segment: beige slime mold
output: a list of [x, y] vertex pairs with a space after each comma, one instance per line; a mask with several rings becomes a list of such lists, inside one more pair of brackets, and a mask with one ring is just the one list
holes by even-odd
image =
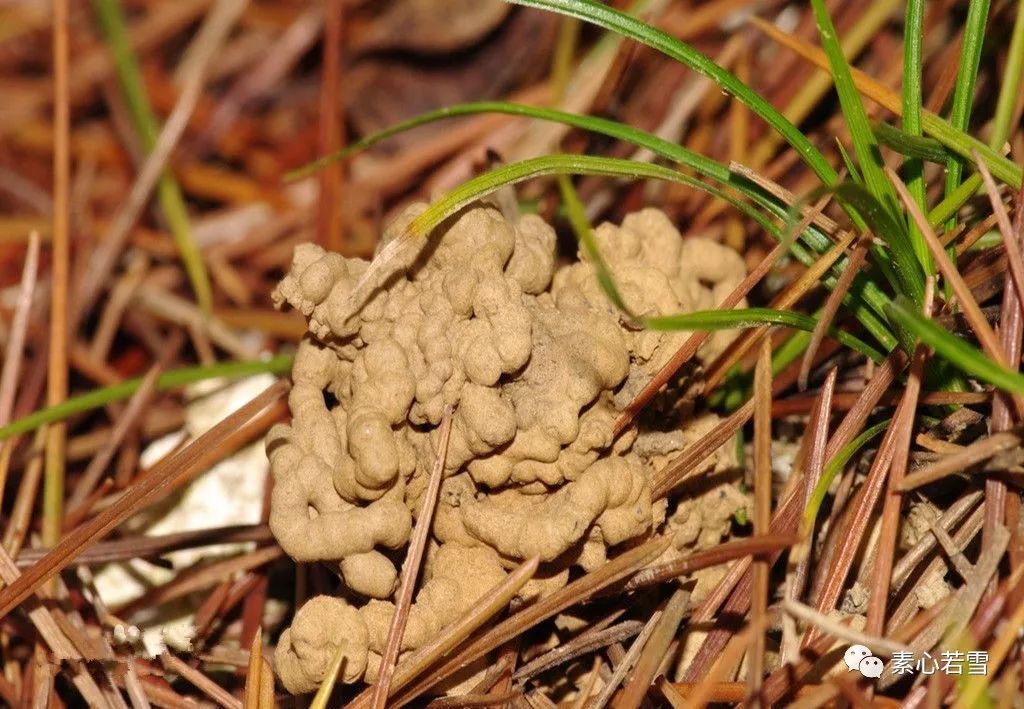
[[[534, 215], [511, 222], [487, 205], [465, 210], [352, 313], [350, 296], [369, 265], [307, 244], [296, 249], [291, 269], [274, 294], [276, 306], [290, 305], [308, 318], [309, 332], [296, 354], [290, 400], [292, 423], [273, 428], [266, 443], [275, 481], [269, 525], [281, 545], [296, 561], [335, 563], [350, 597], [371, 599], [359, 607], [342, 598], [316, 597], [301, 608], [277, 646], [276, 665], [286, 688], [298, 694], [316, 688], [340, 646], [345, 657], [344, 682], [373, 678], [386, 638], [398, 576], [392, 559], [401, 559], [432, 464], [437, 429], [446, 406], [455, 408], [444, 481], [432, 531], [433, 551], [403, 639], [403, 651], [416, 649], [467, 610], [514, 565], [535, 555], [545, 563], [522, 597], [548, 594], [566, 583], [573, 565], [589, 570], [604, 564], [609, 547], [639, 539], [664, 520], [664, 505], [652, 506], [650, 481], [654, 473], [692, 438], [687, 420], [672, 420], [660, 431], [626, 432], [615, 441], [611, 431], [620, 406], [656, 372], [687, 335], [632, 330], [598, 288], [591, 265], [584, 260], [556, 270], [554, 230]], [[703, 238], [684, 239], [660, 211], [646, 210], [628, 217], [620, 228], [606, 223], [596, 230], [597, 239], [632, 309], [643, 314], [667, 314], [714, 307], [745, 276], [741, 258], [727, 248]], [[423, 207], [411, 206], [384, 234], [383, 249]], [[717, 332], [698, 353], [700, 361], [721, 351], [731, 335]], [[705, 465], [722, 465], [715, 455]]]

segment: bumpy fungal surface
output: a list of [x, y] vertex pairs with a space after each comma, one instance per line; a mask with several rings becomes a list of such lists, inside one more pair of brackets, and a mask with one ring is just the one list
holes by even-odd
[[[547, 594], [567, 583], [572, 566], [591, 571], [605, 562], [609, 547], [638, 541], [665, 522], [665, 507], [651, 502], [652, 476], [698, 434], [687, 415], [659, 416], [659, 430], [631, 430], [613, 438], [613, 423], [621, 407], [651, 378], [687, 336], [632, 329], [602, 293], [587, 260], [556, 268], [555, 233], [541, 218], [529, 215], [512, 222], [490, 205], [465, 210], [425, 245], [413, 262], [371, 293], [354, 313], [348, 300], [369, 265], [307, 244], [296, 249], [291, 270], [275, 292], [275, 305], [295, 308], [308, 319], [309, 331], [296, 352], [290, 400], [292, 423], [272, 429], [266, 442], [275, 481], [269, 525], [281, 545], [296, 561], [333, 563], [344, 583], [344, 597], [316, 597], [302, 607], [278, 644], [275, 664], [286, 688], [298, 694], [317, 688], [340, 646], [345, 659], [343, 681], [373, 680], [386, 639], [400, 561], [433, 463], [437, 430], [446, 406], [454, 407], [450, 442], [424, 579], [413, 607], [401, 649], [414, 650], [467, 610], [522, 560], [539, 556], [542, 572], [520, 593], [525, 597]], [[711, 240], [683, 237], [660, 211], [648, 209], [596, 230], [597, 241], [631, 309], [641, 314], [668, 314], [714, 307], [745, 276], [741, 257]], [[423, 207], [414, 204], [386, 231], [382, 246], [393, 240]], [[697, 355], [703, 362], [722, 350], [732, 335], [716, 332]], [[676, 510], [671, 524], [682, 529], [697, 507]], [[704, 463], [709, 468], [728, 464], [720, 454]], [[715, 419], [704, 416], [695, 428], [705, 430]]]

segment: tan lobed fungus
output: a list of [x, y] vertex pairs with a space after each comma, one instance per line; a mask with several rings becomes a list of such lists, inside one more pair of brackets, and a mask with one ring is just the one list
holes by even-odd
[[[310, 327], [296, 354], [290, 400], [292, 424], [276, 426], [268, 435], [267, 448], [275, 481], [269, 525], [283, 548], [297, 561], [336, 563], [349, 597], [372, 599], [357, 609], [348, 599], [319, 597], [303, 606], [277, 646], [276, 665], [286, 688], [298, 694], [316, 688], [341, 644], [347, 683], [374, 677], [391, 615], [397, 575], [393, 560], [407, 542], [433, 461], [434, 442], [445, 406], [454, 406], [451, 437], [432, 535], [433, 551], [403, 639], [403, 650], [413, 650], [466, 611], [517, 562], [537, 555], [545, 564], [521, 596], [549, 594], [567, 582], [572, 565], [592, 570], [605, 562], [608, 547], [638, 539], [664, 522], [665, 506], [652, 504], [650, 478], [715, 418], [706, 416], [692, 433], [689, 419], [662, 417], [664, 430], [628, 431], [614, 440], [612, 427], [620, 407], [653, 376], [687, 335], [634, 330], [604, 297], [586, 260], [556, 269], [554, 231], [536, 215], [510, 220], [486, 204], [466, 209], [353, 311], [349, 298], [369, 265], [307, 244], [296, 248], [291, 270], [273, 295], [277, 306], [289, 305], [305, 315]], [[650, 209], [628, 216], [621, 226], [601, 225], [594, 234], [629, 305], [638, 314], [667, 314], [714, 307], [745, 275], [741, 258], [729, 249], [704, 238], [684, 239], [660, 211]], [[381, 248], [395, 239], [424, 206], [414, 204], [385, 233]], [[731, 335], [717, 332], [697, 354], [701, 361], [721, 351]], [[725, 448], [704, 466], [723, 466]]]

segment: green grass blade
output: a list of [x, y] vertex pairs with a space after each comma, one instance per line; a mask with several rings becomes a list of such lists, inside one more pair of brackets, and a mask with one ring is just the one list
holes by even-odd
[[[709, 331], [757, 327], [764, 325], [779, 325], [810, 332], [814, 330], [818, 320], [810, 316], [795, 312], [763, 308], [745, 308], [745, 309], [700, 311], [647, 318], [641, 323], [649, 329], [661, 331]], [[882, 354], [859, 338], [837, 328], [829, 328], [829, 334], [843, 344], [878, 362], [885, 358]]]
[[466, 181], [453, 189], [437, 200], [407, 226], [407, 233], [416, 237], [426, 237], [445, 220], [473, 202], [507, 185], [513, 185], [536, 177], [569, 174], [601, 175], [615, 177], [656, 179], [685, 184], [698, 189], [706, 189], [707, 185], [675, 170], [662, 166], [633, 160], [579, 155], [554, 154], [504, 165]]
[[846, 181], [836, 186], [833, 190], [837, 198], [851, 205], [865, 220], [876, 236], [884, 240], [889, 246], [892, 260], [876, 246], [871, 247], [879, 268], [888, 269], [890, 263], [894, 273], [895, 286], [915, 302], [922, 303], [924, 296], [924, 275], [919, 261], [910, 242], [903, 220], [897, 219], [866, 187], [851, 181]]
[[[1024, 3], [1018, 3], [1018, 10], [1012, 34], [1008, 57], [999, 94], [995, 116], [993, 120], [993, 131], [988, 144], [983, 150], [975, 143], [958, 153], [972, 160], [970, 149], [977, 150], [994, 175], [1013, 187], [1019, 188], [1022, 180], [1022, 170], [1008, 161], [997, 152], [1008, 138], [1015, 104], [1019, 93], [1024, 72]], [[982, 182], [980, 174], [974, 173], [951, 192], [928, 215], [929, 223], [935, 226], [951, 221], [956, 213], [980, 188]], [[953, 132], [949, 125], [936, 119], [936, 126]], [[965, 136], [965, 141], [975, 140], [969, 136]], [[926, 121], [931, 115], [926, 113]]]
[[[148, 99], [137, 59], [132, 49], [124, 16], [118, 0], [93, 0], [96, 16], [112, 52], [115, 66], [130, 114], [144, 151], [152, 151], [159, 135], [159, 125]], [[212, 312], [213, 299], [211, 286], [202, 257], [193, 237], [185, 201], [178, 184], [170, 173], [165, 171], [157, 183], [157, 195], [162, 211], [175, 242], [199, 306], [205, 314]]]
[[989, 140], [989, 146], [997, 150], [1007, 141], [1016, 104], [1018, 100], [1021, 83], [1024, 78], [1024, 2], [1018, 1], [1017, 11], [1004, 70], [993, 121], [993, 130]]
[[629, 308], [617, 287], [607, 263], [603, 257], [594, 238], [592, 227], [587, 219], [584, 208], [567, 174], [559, 174], [558, 183], [569, 220], [578, 241], [595, 269], [597, 280], [608, 298], [618, 309], [628, 315], [632, 320], [635, 316]]
[[939, 355], [967, 374], [1007, 391], [1024, 393], [1024, 375], [1004, 367], [992, 360], [979, 350], [924, 316], [906, 300], [897, 297], [887, 308], [891, 318], [919, 338]]
[[824, 183], [831, 185], [837, 178], [836, 172], [821, 153], [806, 136], [773, 106], [730, 72], [724, 69], [708, 57], [685, 43], [632, 16], [591, 0], [507, 0], [512, 3], [542, 9], [577, 18], [642, 43], [682, 63], [712, 80], [728, 93], [734, 96], [779, 133], [799, 154]]
[[863, 179], [854, 161], [840, 139], [837, 136], [835, 143], [841, 158], [851, 180], [857, 183], [863, 183]]
[[[904, 66], [902, 99], [904, 132], [909, 140], [917, 139], [923, 141], [922, 112], [923, 101], [922, 82], [923, 61], [922, 56], [924, 0], [908, 0], [905, 18], [904, 41]], [[904, 166], [905, 178], [908, 190], [924, 214], [927, 210], [923, 166], [920, 158], [907, 160]], [[934, 274], [934, 264], [926, 243], [916, 224], [909, 219], [909, 238], [926, 274]]]
[[883, 208], [895, 214], [898, 201], [893, 187], [884, 174], [884, 167], [877, 142], [872, 131], [859, 93], [854, 83], [851, 71], [840, 44], [835, 27], [824, 4], [824, 0], [810, 0], [823, 48], [829, 60], [836, 90], [845, 119], [851, 135], [866, 187]]
[[[913, 135], [884, 122], [877, 122], [873, 124], [872, 129], [879, 143], [917, 162], [923, 160], [944, 165], [949, 159], [958, 157], [935, 139], [916, 134]], [[906, 175], [914, 174], [913, 166], [909, 160], [903, 168]]]
[[975, 173], [962, 183], [928, 213], [929, 224], [936, 228], [942, 225], [955, 216], [959, 210], [972, 196], [976, 194], [981, 185], [982, 181], [980, 174]]
[[804, 513], [804, 526], [809, 529], [816, 519], [822, 503], [835, 477], [861, 448], [890, 425], [892, 419], [885, 419], [861, 432], [858, 436], [841, 448], [837, 455], [826, 463], [825, 467], [808, 500]]
[[973, 151], [977, 151], [994, 176], [1015, 188], [1019, 189], [1024, 178], [1024, 170], [980, 140], [954, 127], [934, 114], [925, 111], [922, 118], [925, 133], [940, 141], [944, 145], [970, 163], [974, 162]]
[[[964, 37], [956, 83], [954, 89], [950, 119], [950, 127], [966, 133], [968, 129], [975, 89], [990, 2], [986, 0], [970, 0], [964, 28]], [[958, 160], [950, 160], [947, 164], [945, 184], [946, 197], [960, 185], [964, 165]], [[955, 221], [951, 219], [946, 222], [947, 229], [955, 228]]]
[[[69, 398], [60, 404], [35, 411], [0, 428], [0, 440], [30, 431], [47, 424], [65, 420], [74, 415], [102, 407], [114, 402], [129, 398], [141, 385], [143, 378], [135, 378]], [[238, 378], [266, 372], [280, 374], [289, 372], [292, 362], [292, 356], [280, 355], [269, 359], [220, 363], [168, 371], [159, 376], [156, 386], [158, 391], [164, 391], [200, 381], [221, 377]]]

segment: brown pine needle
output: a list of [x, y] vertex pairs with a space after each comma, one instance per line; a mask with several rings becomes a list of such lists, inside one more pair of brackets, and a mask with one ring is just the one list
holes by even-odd
[[[899, 432], [894, 445], [893, 459], [889, 473], [886, 493], [883, 502], [880, 533], [878, 541], [865, 629], [869, 633], [880, 634], [884, 629], [899, 528], [901, 521], [903, 494], [901, 486], [907, 470], [913, 433], [914, 414], [928, 356], [928, 349], [919, 343], [914, 354], [905, 394], [907, 414], [895, 426]], [[930, 313], [934, 290], [934, 279], [929, 276], [926, 287], [925, 311]]]
[[[922, 536], [918, 543], [904, 554], [894, 568], [892, 579], [892, 590], [898, 592], [921, 561], [935, 548], [936, 540], [934, 534], [927, 534]], [[947, 531], [960, 522], [979, 501], [981, 497], [981, 492], [972, 492], [965, 495], [948, 507], [939, 518], [933, 523], [934, 527]], [[910, 476], [904, 479], [904, 485]]]
[[18, 555], [24, 543], [25, 537], [32, 524], [32, 515], [43, 470], [44, 450], [47, 435], [46, 430], [41, 428], [34, 434], [27, 463], [24, 467], [9, 520], [3, 538], [3, 545], [11, 555]]
[[243, 709], [259, 709], [261, 681], [260, 675], [262, 666], [262, 628], [258, 628], [249, 651], [249, 661], [246, 675], [243, 698]]
[[112, 610], [116, 615], [128, 617], [144, 609], [160, 605], [182, 597], [190, 593], [208, 588], [235, 574], [260, 567], [284, 555], [283, 549], [275, 545], [213, 563], [206, 566], [195, 566], [177, 575], [166, 584], [149, 589], [140, 597]]
[[[825, 450], [827, 445], [834, 392], [838, 371], [833, 368], [830, 372], [817, 400], [804, 436], [803, 447], [806, 451], [800, 508], [806, 510], [812, 493], [823, 472], [825, 463]], [[784, 591], [785, 598], [797, 600], [803, 596], [807, 582], [814, 528], [813, 520], [808, 529], [800, 529], [800, 541], [790, 552]], [[795, 623], [788, 617], [784, 617], [781, 653], [784, 662], [796, 663], [799, 652]], [[800, 525], [805, 527], [806, 521]]]
[[[70, 270], [70, 132], [69, 45], [69, 0], [55, 0], [53, 9], [54, 141], [53, 163], [54, 203], [52, 236], [51, 295], [47, 387], [47, 406], [55, 406], [63, 402], [68, 393], [68, 291]], [[64, 493], [66, 429], [62, 422], [48, 426], [45, 460], [42, 538], [44, 546], [54, 546], [60, 538], [64, 503]]]
[[383, 709], [390, 692], [391, 681], [412, 602], [412, 598], [426, 546], [443, 476], [451, 430], [452, 411], [450, 406], [445, 409], [438, 433], [438, 439], [434, 465], [421, 505], [403, 567], [401, 583], [384, 653], [381, 660], [381, 668], [371, 701], [371, 709]]
[[[76, 509], [82, 505], [118, 451], [125, 438], [149, 405], [156, 390], [157, 381], [163, 368], [158, 364], [150, 368], [138, 388], [122, 411], [108, 439], [101, 450], [95, 455], [77, 481], [68, 501], [69, 516], [75, 517]], [[75, 526], [66, 522], [64, 526]]]
[[719, 684], [732, 675], [733, 671], [741, 661], [744, 653], [750, 642], [749, 635], [753, 633], [764, 633], [766, 628], [759, 628], [749, 624], [741, 633], [730, 638], [722, 652], [715, 659], [704, 678], [697, 684], [687, 698], [687, 706], [702, 709], [708, 702]]
[[[428, 704], [429, 709], [458, 709], [462, 707], [493, 707], [516, 706], [515, 700], [522, 700], [524, 696], [521, 688], [505, 692], [484, 694], [474, 693], [455, 696], [437, 698]], [[526, 706], [533, 708], [533, 704], [527, 700]]]
[[[920, 405], [958, 406], [983, 405], [994, 399], [993, 392], [961, 392], [927, 391], [920, 394], [919, 401]], [[772, 408], [774, 418], [809, 413], [814, 407], [818, 397], [813, 396], [801, 395], [774, 400]], [[833, 411], [850, 411], [859, 403], [861, 395], [859, 392], [837, 392], [833, 398]], [[876, 402], [880, 406], [890, 407], [896, 405], [902, 395], [902, 390], [894, 388], [885, 392]]]
[[170, 653], [165, 652], [160, 657], [162, 663], [167, 670], [179, 675], [202, 691], [206, 696], [225, 709], [242, 709], [242, 703], [205, 675]]
[[835, 638], [846, 642], [866, 645], [872, 652], [885, 657], [891, 657], [894, 653], [909, 650], [909, 646], [892, 640], [856, 630], [847, 626], [808, 606], [791, 599], [781, 601], [781, 608], [795, 617], [808, 623], [822, 632]]
[[828, 330], [832, 323], [845, 295], [864, 262], [869, 246], [866, 240], [862, 240], [850, 255], [848, 264], [837, 281], [835, 287], [829, 295], [813, 331], [811, 339], [802, 359], [798, 377], [798, 388], [801, 392], [806, 390], [811, 368], [817, 353]]
[[908, 491], [939, 480], [952, 474], [961, 473], [1001, 452], [1013, 449], [1021, 445], [1022, 439], [1019, 433], [1009, 432], [999, 432], [987, 437], [937, 461], [929, 464], [906, 476], [900, 484], [900, 490]]
[[125, 690], [129, 697], [133, 709], [149, 709], [151, 705], [137, 671], [135, 659], [130, 657], [125, 659], [124, 664], [125, 668], [124, 679]]
[[659, 668], [668, 653], [685, 614], [690, 605], [690, 590], [680, 588], [675, 591], [666, 604], [649, 638], [645, 644], [628, 683], [624, 686], [622, 692], [613, 704], [614, 709], [638, 709], [650, 688]]
[[[772, 493], [772, 467], [771, 446], [773, 434], [771, 409], [772, 395], [771, 342], [765, 338], [762, 342], [755, 370], [754, 387], [754, 496], [753, 529], [755, 535], [767, 535], [770, 529]], [[767, 610], [769, 601], [770, 558], [762, 556], [755, 559], [751, 611], [752, 629], [748, 654], [748, 696], [755, 705], [761, 705], [759, 699], [765, 664], [765, 638]]]
[[[902, 350], [895, 349], [881, 365], [875, 369], [874, 375], [859, 394], [855, 403], [837, 427], [829, 441], [825, 451], [825, 459], [828, 460], [837, 455], [841, 448], [854, 439], [864, 427], [868, 417], [899, 374], [907, 364], [907, 358]], [[833, 402], [837, 399], [834, 394]]]
[[644, 627], [644, 622], [628, 620], [607, 628], [594, 631], [589, 630], [560, 645], [538, 657], [517, 670], [511, 676], [512, 681], [523, 681], [548, 670], [571, 661], [580, 656], [636, 636]]
[[[1024, 342], [1024, 301], [1013, 286], [1014, 277], [1009, 270], [1003, 277], [1003, 296], [1001, 306], [999, 336], [1010, 363], [1019, 363]], [[1012, 530], [1020, 530], [1021, 503], [1019, 495], [1008, 495], [1006, 483], [998, 479], [990, 479], [985, 482], [986, 512], [982, 543], [984, 549], [990, 542], [997, 526], [1005, 524]], [[993, 399], [990, 430], [995, 433], [1009, 430], [1013, 425], [1012, 403], [1004, 393], [998, 391]], [[1008, 249], [1013, 245], [1019, 249], [1024, 232], [1024, 184], [1017, 196], [1017, 207], [1012, 232], [1006, 232], [1005, 228], [1000, 229]], [[1010, 568], [1015, 571], [1023, 566], [1024, 550], [1019, 531], [1015, 532], [1010, 548]]]
[[[78, 566], [98, 565], [138, 558], [152, 558], [175, 550], [222, 544], [249, 542], [263, 543], [272, 542], [274, 538], [265, 524], [252, 525], [238, 525], [172, 533], [165, 535], [124, 537], [114, 540], [95, 543], [75, 558], [71, 565]], [[30, 548], [21, 551], [16, 560], [19, 568], [27, 568], [38, 562], [48, 551], [44, 549]]]
[[672, 461], [654, 478], [652, 488], [652, 499], [660, 499], [689, 476], [693, 469], [710, 456], [736, 433], [753, 416], [754, 406], [753, 400], [749, 400], [727, 418], [719, 422], [714, 429], [702, 438], [689, 446]]
[[[838, 547], [833, 557], [824, 562], [828, 571], [820, 591], [817, 595], [816, 606], [819, 612], [826, 613], [833, 609], [843, 589], [845, 582], [871, 518], [873, 509], [882, 491], [893, 455], [900, 423], [914, 414], [906, 410], [904, 399], [893, 418], [894, 423], [887, 431], [880, 445], [867, 477], [858, 495], [852, 502], [852, 506], [841, 520], [841, 533], [836, 536]], [[804, 647], [813, 636], [805, 633], [803, 643]]]
[[[506, 608], [508, 604], [536, 572], [539, 566], [539, 559], [535, 557], [526, 561], [502, 581], [486, 593], [478, 606], [441, 632], [436, 638], [407, 657], [396, 667], [391, 686], [391, 695], [402, 689], [449, 652], [495, 615]], [[368, 688], [349, 705], [353, 708], [367, 706], [372, 694], [372, 688]]]
[[166, 458], [151, 469], [149, 473], [127, 490], [115, 503], [92, 519], [69, 533], [47, 554], [13, 583], [0, 591], [0, 616], [6, 615], [25, 599], [41, 584], [62, 570], [87, 547], [108, 534], [133, 514], [152, 502], [162, 493], [195, 475], [224, 454], [219, 448], [226, 443], [240, 444], [251, 433], [246, 426], [259, 412], [278, 401], [287, 389], [287, 383], [280, 381], [234, 412], [177, 454]]
[[[76, 661], [72, 668], [74, 684], [89, 705], [103, 707], [108, 705], [98, 686], [86, 668], [78, 662], [84, 659], [76, 646], [66, 635], [60, 627], [53, 615], [40, 598], [34, 597], [27, 602], [27, 615], [49, 648], [54, 658], [59, 662], [70, 660]], [[19, 573], [8, 553], [0, 546], [0, 578], [8, 585], [15, 583], [19, 577]]]
[[594, 702], [588, 709], [602, 709], [609, 701], [625, 677], [639, 658], [646, 644], [658, 625], [663, 613], [663, 610], [657, 610], [651, 617], [644, 628], [631, 645], [626, 654], [617, 665], [611, 676]]
[[[344, 99], [344, 92], [339, 90], [342, 56], [345, 41], [342, 31], [344, 20], [344, 0], [327, 0], [323, 42], [319, 112], [319, 155], [330, 155], [342, 148], [344, 122], [339, 119], [346, 109], [339, 102], [339, 95]], [[342, 220], [344, 161], [335, 161], [320, 170], [317, 223], [319, 242], [330, 251], [341, 252], [345, 243]]]
[[1024, 258], [1022, 258], [1020, 245], [1005, 205], [999, 195], [998, 188], [988, 168], [975, 150], [973, 154], [980, 175], [982, 179], [996, 218], [1005, 249], [1013, 284], [1017, 292], [1018, 302], [1024, 303]]
[[[821, 49], [810, 44], [799, 38], [795, 37], [757, 16], [750, 16], [749, 22], [773, 39], [824, 71], [830, 71], [829, 60]], [[898, 116], [902, 116], [902, 102], [899, 95], [855, 67], [850, 67], [854, 84], [859, 92]]]
[[29, 317], [38, 278], [38, 267], [40, 248], [40, 238], [38, 232], [33, 231], [30, 235], [24, 263], [18, 296], [5, 350], [3, 367], [0, 376], [0, 426], [10, 423], [23, 356]]
[[274, 672], [267, 658], [263, 656], [261, 664], [260, 681], [261, 679], [259, 709], [274, 709], [278, 706], [275, 697]]
[[782, 551], [797, 541], [796, 535], [765, 534], [752, 537], [737, 539], [720, 544], [710, 549], [694, 552], [681, 558], [644, 569], [631, 578], [623, 587], [623, 591], [630, 591], [650, 586], [703, 569], [723, 564], [744, 557]]

